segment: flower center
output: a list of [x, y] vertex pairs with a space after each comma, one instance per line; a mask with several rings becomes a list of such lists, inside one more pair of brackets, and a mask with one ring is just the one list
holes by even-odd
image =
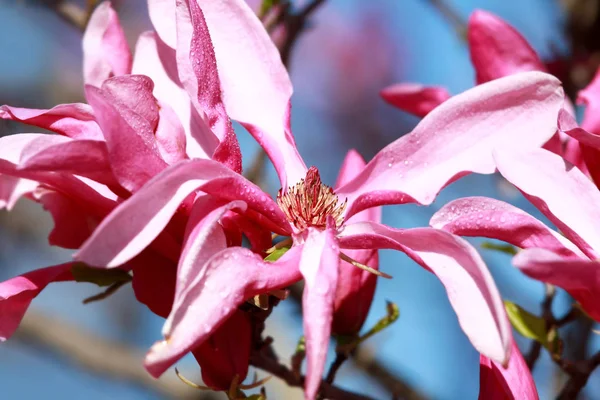
[[286, 215], [289, 221], [293, 223], [298, 230], [302, 231], [308, 227], [312, 227], [325, 228], [328, 216], [332, 216], [336, 222], [336, 227], [339, 227], [343, 221], [343, 212], [346, 206], [346, 200], [342, 203], [338, 205], [338, 198], [332, 188], [322, 183], [318, 170], [313, 166], [307, 171], [306, 178], [301, 180], [294, 186], [290, 186], [284, 195], [281, 188], [276, 198], [279, 206]]

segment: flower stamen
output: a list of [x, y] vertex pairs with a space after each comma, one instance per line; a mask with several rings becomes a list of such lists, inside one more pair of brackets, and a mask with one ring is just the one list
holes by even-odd
[[298, 229], [302, 231], [309, 227], [325, 228], [327, 223], [327, 217], [332, 215], [338, 228], [343, 223], [343, 213], [345, 209], [347, 200], [340, 204], [337, 196], [332, 188], [322, 183], [319, 172], [316, 167], [311, 167], [307, 172], [305, 179], [301, 179], [295, 186], [290, 186], [285, 194], [280, 190], [277, 196], [277, 203], [288, 219]]

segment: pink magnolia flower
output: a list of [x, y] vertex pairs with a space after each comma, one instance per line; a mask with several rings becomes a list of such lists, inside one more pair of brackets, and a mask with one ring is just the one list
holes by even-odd
[[535, 384], [530, 371], [516, 343], [512, 339], [511, 355], [509, 363], [506, 367], [482, 355], [480, 357], [480, 383], [479, 400], [538, 400], [539, 398]]
[[[390, 248], [402, 251], [442, 280], [463, 329], [480, 352], [501, 363], [507, 363], [510, 334], [499, 295], [490, 274], [475, 250], [466, 241], [438, 229], [393, 229], [371, 221], [353, 223], [352, 217], [375, 206], [415, 202], [428, 205], [445, 185], [470, 172], [492, 173], [496, 168], [491, 152], [503, 141], [519, 140], [524, 148], [540, 146], [556, 131], [556, 116], [564, 98], [558, 80], [541, 73], [525, 73], [485, 84], [452, 98], [429, 114], [413, 132], [390, 144], [349, 181], [334, 189], [322, 184], [317, 168], [307, 168], [297, 151], [290, 128], [289, 101], [292, 89], [286, 70], [261, 23], [244, 2], [231, 0], [220, 2], [201, 0], [197, 2], [152, 0], [149, 12], [161, 41], [178, 50], [179, 31], [193, 32], [190, 55], [194, 66], [209, 38], [213, 43], [225, 110], [231, 117], [245, 126], [270, 156], [283, 186], [276, 201], [239, 174], [210, 159], [181, 161], [164, 169], [104, 219], [75, 257], [97, 267], [118, 267], [138, 254], [164, 231], [183, 201], [196, 197], [191, 212], [197, 224], [190, 223], [179, 261], [173, 308], [162, 330], [166, 339], [155, 344], [146, 358], [146, 368], [157, 377], [182, 356], [206, 341], [247, 299], [285, 287], [303, 277], [306, 283], [303, 298], [308, 370], [306, 382], [306, 398], [314, 398], [320, 385], [331, 329], [342, 260], [357, 264], [345, 251]], [[280, 260], [271, 263], [245, 248], [228, 247], [217, 222], [230, 210], [236, 210], [277, 235], [288, 236], [293, 246]]]
[[513, 264], [530, 277], [561, 287], [571, 294], [591, 317], [600, 322], [600, 281], [597, 276], [600, 265], [597, 261], [600, 247], [600, 211], [599, 207], [600, 193], [593, 183], [578, 169], [557, 155], [542, 149], [523, 152], [498, 151], [494, 156], [499, 172], [510, 182], [556, 226], [563, 235], [552, 230], [536, 218], [513, 206], [497, 200], [479, 197], [459, 199], [446, 205], [433, 216], [431, 226], [464, 236], [480, 236], [502, 240], [524, 249], [513, 258]]

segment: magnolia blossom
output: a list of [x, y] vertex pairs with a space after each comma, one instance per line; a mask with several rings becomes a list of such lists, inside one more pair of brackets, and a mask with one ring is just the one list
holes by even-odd
[[[485, 84], [450, 99], [427, 116], [414, 131], [386, 147], [373, 160], [352, 177], [335, 189], [322, 184], [317, 168], [307, 169], [295, 146], [289, 123], [291, 82], [275, 48], [262, 25], [243, 1], [150, 1], [150, 15], [161, 42], [177, 53], [189, 43], [181, 40], [182, 32], [192, 32], [188, 53], [193, 66], [206, 55], [208, 39], [213, 45], [224, 107], [228, 115], [246, 127], [270, 157], [279, 176], [282, 188], [276, 201], [235, 171], [211, 159], [182, 160], [161, 171], [105, 218], [76, 255], [76, 259], [98, 267], [119, 267], [140, 253], [166, 230], [183, 203], [193, 211], [178, 264], [174, 304], [162, 332], [166, 339], [153, 346], [146, 359], [146, 367], [156, 377], [185, 354], [205, 342], [249, 298], [281, 289], [304, 277], [305, 283], [303, 302], [308, 365], [305, 396], [315, 398], [321, 380], [341, 275], [349, 264], [365, 267], [348, 254], [351, 250], [372, 251], [387, 247], [405, 252], [420, 265], [438, 276], [445, 287], [463, 329], [480, 352], [501, 363], [507, 363], [510, 349], [510, 328], [506, 321], [500, 296], [482, 260], [467, 242], [444, 231], [429, 228], [395, 229], [359, 217], [361, 212], [385, 204], [417, 203], [429, 205], [444, 186], [469, 172], [492, 173], [496, 167], [491, 152], [503, 142], [519, 140], [524, 148], [540, 147], [556, 130], [556, 117], [564, 97], [558, 81], [543, 73], [525, 73]], [[276, 262], [265, 262], [260, 255], [241, 247], [229, 247], [218, 222], [230, 210], [247, 217], [263, 228], [283, 237], [290, 250]]]

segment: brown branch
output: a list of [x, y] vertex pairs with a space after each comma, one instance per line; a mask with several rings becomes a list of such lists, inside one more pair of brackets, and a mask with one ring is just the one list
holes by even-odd
[[[261, 369], [285, 381], [290, 387], [303, 387], [305, 378], [302, 376], [298, 376], [288, 368], [274, 359], [263, 356], [260, 352], [255, 352], [251, 357], [251, 365]], [[322, 382], [320, 392], [325, 398], [333, 400], [371, 400], [374, 398], [367, 396], [354, 393], [329, 384], [325, 382]]]
[[189, 400], [196, 399], [216, 399], [214, 394], [192, 389], [179, 381], [174, 374], [166, 374], [159, 380], [154, 379], [147, 373], [143, 367], [144, 352], [130, 347], [122, 343], [106, 340], [69, 323], [30, 309], [22, 321], [13, 339], [33, 346], [37, 346], [55, 353], [80, 366], [94, 373], [113, 379], [129, 382], [154, 391], [169, 398]]
[[[556, 291], [555, 287], [545, 283], [545, 295], [541, 305], [542, 311], [542, 317], [545, 321], [547, 330], [553, 329], [551, 328], [556, 325], [556, 321], [553, 315], [552, 309], [552, 305], [555, 297]], [[533, 341], [533, 342], [529, 351], [525, 357], [526, 363], [529, 369], [533, 371], [534, 366], [540, 355], [542, 346], [539, 341]]]
[[87, 7], [84, 9], [77, 5], [69, 1], [59, 0], [43, 0], [41, 4], [51, 9], [60, 17], [65, 21], [82, 32], [85, 31], [88, 22], [94, 9], [98, 2], [97, 0], [87, 0]]
[[557, 400], [571, 400], [576, 399], [579, 393], [587, 383], [590, 376], [600, 364], [600, 351], [593, 355], [590, 359], [572, 363], [565, 361], [559, 363], [562, 369], [570, 375], [570, 377], [565, 386], [557, 398]]
[[467, 25], [461, 16], [452, 8], [447, 4], [445, 0], [428, 0], [446, 19], [453, 27], [459, 36], [464, 40], [467, 36]]
[[[287, 37], [280, 49], [280, 52], [283, 63], [289, 68], [290, 55], [295, 44], [300, 35], [305, 29], [310, 16], [314, 12], [326, 1], [324, 0], [313, 0], [306, 4], [299, 12], [295, 13], [287, 12], [283, 17], [283, 23], [285, 27]], [[290, 7], [287, 8], [289, 11]]]

